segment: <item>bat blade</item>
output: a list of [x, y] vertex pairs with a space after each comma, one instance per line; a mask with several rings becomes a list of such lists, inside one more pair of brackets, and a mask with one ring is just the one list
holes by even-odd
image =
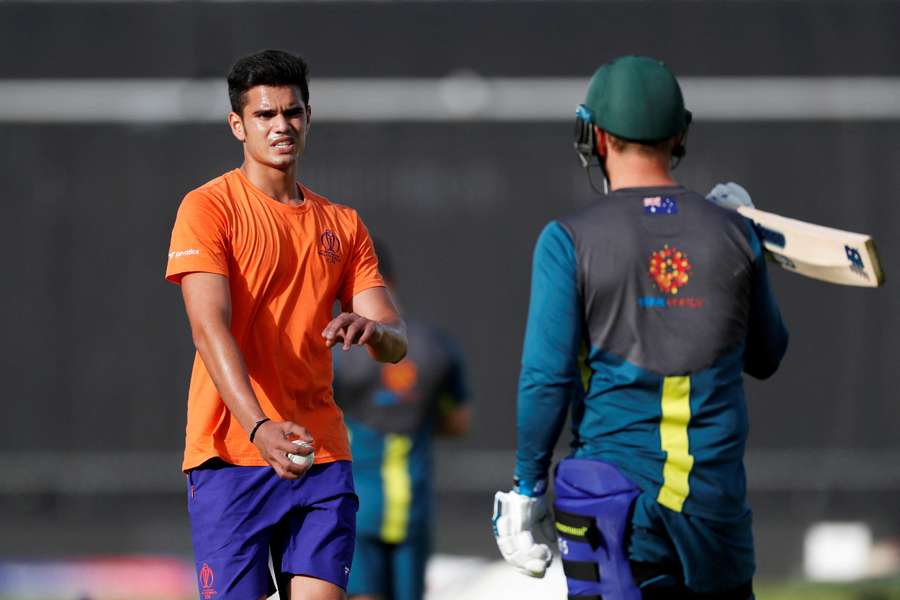
[[812, 278], [836, 284], [867, 287], [878, 287], [884, 283], [884, 274], [871, 236], [813, 224], [748, 207], [739, 207], [738, 212], [753, 222], [761, 239], [768, 258], [785, 269]]

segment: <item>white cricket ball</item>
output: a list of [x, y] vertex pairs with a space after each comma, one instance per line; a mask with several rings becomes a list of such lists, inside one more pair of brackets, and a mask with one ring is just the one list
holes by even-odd
[[310, 453], [306, 455], [288, 453], [287, 456], [293, 463], [307, 466], [308, 467], [312, 465], [314, 461], [314, 453], [312, 445], [302, 440], [293, 440], [292, 443], [310, 449]]

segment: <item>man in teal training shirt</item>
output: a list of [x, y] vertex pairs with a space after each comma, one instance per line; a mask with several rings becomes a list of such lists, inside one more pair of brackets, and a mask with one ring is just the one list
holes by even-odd
[[533, 538], [546, 511], [543, 504], [552, 454], [568, 411], [572, 410], [573, 451], [555, 470], [555, 527], [571, 599], [707, 598], [746, 600], [753, 597], [754, 552], [743, 462], [748, 423], [741, 373], [764, 379], [775, 373], [787, 347], [787, 333], [770, 287], [759, 237], [747, 219], [680, 185], [672, 178], [673, 163], [682, 157], [691, 114], [685, 108], [679, 84], [663, 62], [628, 55], [601, 66], [591, 80], [585, 102], [578, 108], [576, 148], [585, 165], [597, 158], [611, 191], [589, 208], [551, 222], [543, 229], [534, 251], [531, 294], [518, 394], [516, 482], [512, 491], [495, 495], [494, 532], [503, 557], [524, 573], [541, 577], [552, 558], [548, 547]]

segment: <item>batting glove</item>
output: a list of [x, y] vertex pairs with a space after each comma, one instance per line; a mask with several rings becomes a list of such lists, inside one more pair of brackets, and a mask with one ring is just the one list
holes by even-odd
[[548, 541], [553, 538], [551, 521], [543, 497], [528, 497], [513, 491], [508, 492], [497, 492], [494, 499], [493, 530], [496, 542], [503, 558], [519, 572], [532, 577], [542, 578], [552, 560], [552, 554], [548, 546], [535, 540], [536, 535]]
[[741, 206], [754, 207], [752, 200], [748, 192], [739, 184], [732, 182], [720, 183], [714, 186], [711, 191], [707, 194], [706, 199], [721, 207], [728, 209], [735, 210]]

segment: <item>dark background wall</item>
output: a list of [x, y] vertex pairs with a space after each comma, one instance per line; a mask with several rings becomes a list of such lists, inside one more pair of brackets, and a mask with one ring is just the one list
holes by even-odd
[[[159, 127], [2, 125], [2, 134], [13, 151], [6, 161], [4, 254], [9, 257], [3, 306], [7, 342], [2, 362], [12, 401], [7, 408], [9, 432], [0, 439], [4, 450], [43, 448], [47, 437], [81, 449], [147, 450], [176, 447], [181, 439], [186, 383], [192, 351], [178, 289], [162, 280], [171, 224], [183, 193], [239, 163], [241, 150], [221, 125]], [[402, 124], [346, 125], [329, 123], [316, 126], [301, 174], [311, 187], [358, 208], [372, 230], [388, 241], [398, 267], [400, 299], [410, 312], [434, 319], [458, 336], [469, 357], [479, 417], [469, 443], [476, 447], [509, 448], [513, 441], [513, 401], [528, 292], [531, 247], [541, 227], [552, 217], [593, 201], [592, 193], [569, 147], [569, 128], [558, 124]], [[749, 383], [754, 423], [753, 444], [759, 447], [894, 447], [899, 408], [892, 390], [897, 297], [891, 284], [879, 291], [831, 286], [773, 270], [773, 277], [792, 336], [791, 349], [779, 374], [769, 383]], [[873, 233], [885, 260], [889, 283], [897, 250], [898, 208], [888, 191], [900, 187], [899, 123], [829, 123], [754, 125], [699, 123], [692, 133], [690, 155], [677, 174], [685, 184], [705, 191], [721, 178], [743, 182], [762, 206], [788, 215]]]
[[[68, 459], [84, 457], [130, 465], [117, 492], [173, 526], [163, 539], [143, 534], [111, 536], [127, 549], [186, 549], [177, 478], [192, 349], [178, 290], [162, 280], [171, 224], [184, 193], [240, 163], [240, 149], [222, 124], [101, 125], [0, 122], [2, 211], [0, 253], [6, 257], [0, 306], [4, 344], [0, 350], [5, 409], [0, 428], [0, 489], [8, 525], [42, 521], [48, 511], [78, 530], [99, 510], [113, 526], [122, 498], [84, 496], [73, 504], [59, 499]], [[220, 77], [239, 54], [270, 46], [300, 51], [312, 63], [312, 104], [315, 108], [317, 77], [440, 77], [464, 68], [489, 76], [587, 76], [598, 64], [620, 53], [648, 53], [665, 59], [678, 74], [694, 76], [900, 76], [900, 4], [893, 2], [698, 2], [174, 3], [0, 3], [0, 79]], [[793, 337], [782, 370], [769, 383], [747, 382], [751, 408], [750, 477], [761, 531], [780, 531], [780, 523], [795, 521], [791, 548], [798, 548], [798, 518], [867, 518], [886, 535], [900, 534], [892, 511], [877, 508], [872, 499], [897, 505], [900, 406], [893, 383], [896, 365], [900, 209], [893, 196], [900, 187], [900, 121], [708, 122], [698, 113], [679, 181], [703, 192], [722, 179], [744, 183], [761, 209], [874, 235], [886, 267], [888, 284], [880, 291], [831, 286], [774, 270], [772, 278]], [[390, 244], [400, 277], [399, 296], [410, 313], [436, 321], [457, 336], [469, 360], [477, 419], [467, 440], [443, 447], [442, 464], [470, 473], [474, 485], [460, 487], [446, 474], [438, 482], [455, 494], [475, 494], [487, 514], [489, 486], [507, 485], [514, 442], [514, 395], [527, 301], [531, 247], [547, 220], [590, 203], [594, 197], [572, 153], [569, 123], [460, 121], [449, 123], [315, 123], [300, 177], [315, 190], [359, 209], [371, 229]], [[0, 552], [41, 551], [40, 528], [0, 540]], [[491, 553], [486, 525], [475, 542], [438, 535], [444, 549]], [[155, 469], [165, 473], [151, 503], [140, 485]], [[500, 459], [460, 465], [453, 455]], [[447, 523], [455, 517], [448, 499]]]
[[585, 76], [610, 57], [633, 52], [663, 57], [682, 75], [773, 75], [896, 74], [900, 41], [895, 34], [900, 8], [896, 2], [873, 0], [846, 2], [838, 0], [650, 1], [435, 1], [363, 2], [329, 0], [306, 2], [77, 2], [3, 3], [0, 29], [7, 51], [0, 55], [0, 72], [5, 77], [202, 77], [223, 75], [236, 56], [265, 47], [291, 48], [309, 58], [317, 77], [442, 76], [459, 67], [471, 68], [485, 75], [528, 76], [568, 75]]

